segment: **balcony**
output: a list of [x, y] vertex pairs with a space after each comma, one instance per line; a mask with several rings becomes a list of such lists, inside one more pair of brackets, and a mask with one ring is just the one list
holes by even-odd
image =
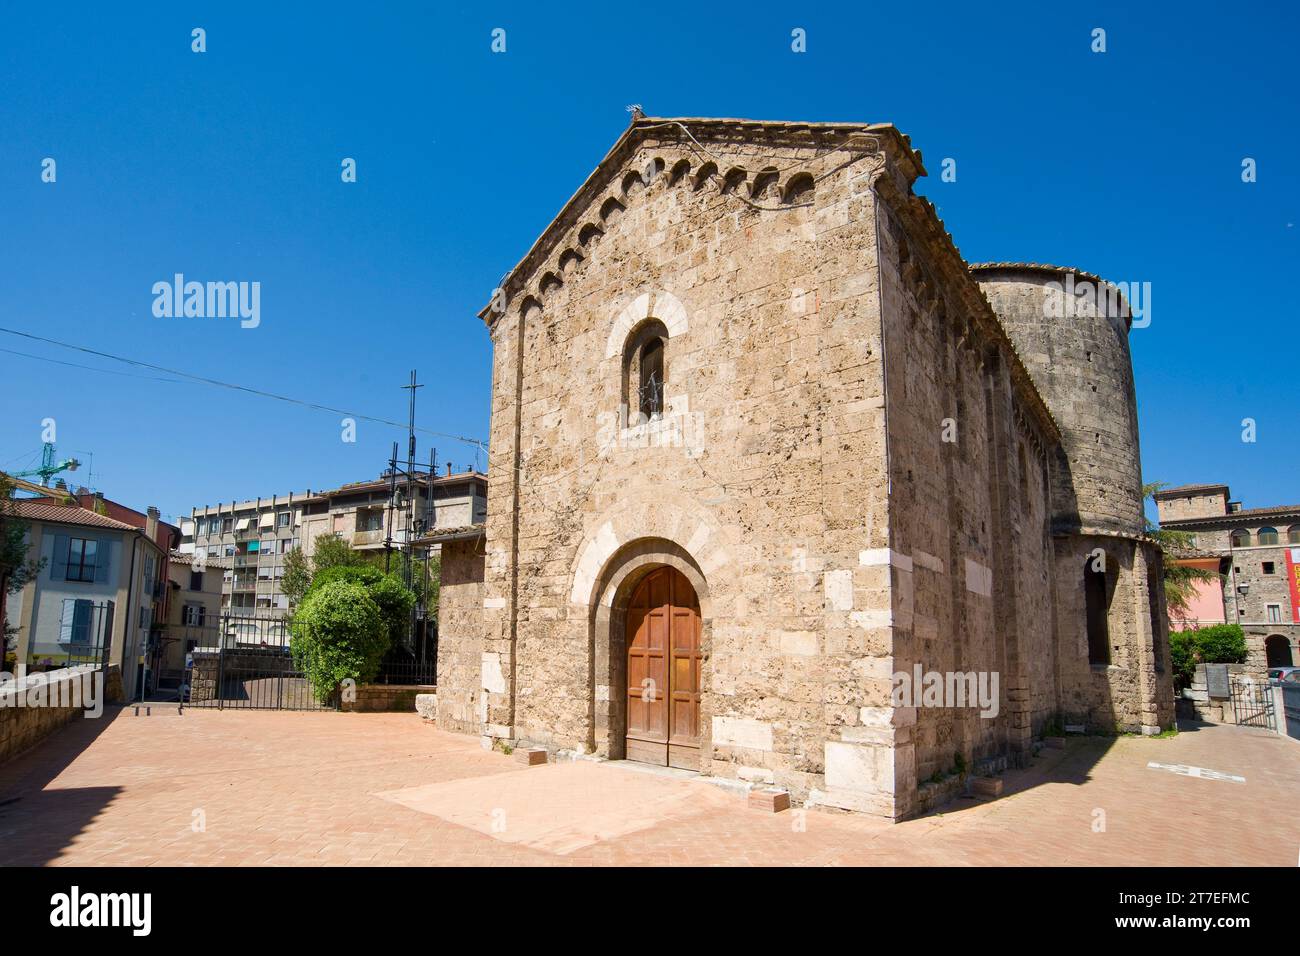
[[352, 536], [351, 543], [353, 547], [373, 546], [383, 543], [384, 539], [385, 533], [381, 528], [377, 530], [359, 531], [354, 532]]

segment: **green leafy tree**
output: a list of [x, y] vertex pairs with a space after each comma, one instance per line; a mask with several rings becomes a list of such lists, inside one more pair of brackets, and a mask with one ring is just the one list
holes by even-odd
[[337, 565], [326, 568], [317, 573], [307, 593], [308, 597], [320, 588], [334, 582], [345, 581], [362, 586], [379, 609], [388, 635], [390, 644], [394, 647], [405, 642], [408, 631], [411, 613], [416, 599], [415, 595], [396, 574], [385, 574], [373, 565]]
[[6, 645], [10, 635], [16, 633], [17, 629], [9, 627], [4, 613], [7, 595], [19, 592], [40, 573], [45, 564], [45, 559], [36, 560], [28, 558], [28, 522], [18, 516], [13, 497], [14, 486], [7, 476], [0, 474], [0, 623], [3, 627], [3, 633], [0, 637], [0, 652]]
[[[424, 603], [427, 619], [436, 623], [440, 588], [440, 555], [431, 555], [427, 564], [421, 558], [409, 559], [403, 552], [394, 552], [391, 557], [392, 574], [404, 582], [404, 572], [407, 562], [411, 562], [411, 587], [414, 593], [416, 603]], [[385, 555], [381, 552], [369, 555], [369, 559], [378, 569], [383, 569], [385, 562]]]
[[1242, 626], [1235, 624], [1221, 624], [1200, 628], [1193, 631], [1198, 660], [1202, 663], [1245, 663], [1248, 653]]
[[349, 679], [361, 684], [372, 680], [389, 645], [389, 635], [380, 609], [362, 584], [346, 580], [334, 580], [312, 590], [305, 599], [295, 618], [294, 633], [291, 649], [295, 663], [307, 676], [318, 699], [325, 702], [335, 693], [342, 682]]
[[369, 594], [379, 608], [388, 629], [390, 645], [395, 647], [406, 643], [411, 624], [411, 616], [416, 600], [416, 594], [395, 575], [382, 576], [369, 590]]
[[359, 567], [369, 564], [366, 556], [352, 549], [348, 543], [335, 535], [326, 533], [314, 538], [313, 554], [310, 558], [299, 548], [295, 548], [285, 556], [281, 589], [288, 597], [291, 604], [296, 607], [302, 603], [318, 574], [328, 569], [336, 567]]
[[311, 583], [312, 577], [311, 563], [301, 548], [294, 548], [285, 555], [283, 566], [284, 570], [280, 588], [287, 596], [294, 608], [300, 605]]
[[1186, 687], [1192, 683], [1196, 666], [1203, 663], [1245, 663], [1248, 653], [1243, 630], [1239, 624], [1219, 624], [1190, 630], [1172, 632], [1170, 636], [1171, 660], [1177, 687]]
[[313, 576], [331, 567], [352, 567], [361, 566], [369, 563], [365, 554], [355, 551], [346, 540], [332, 534], [322, 534], [315, 539], [312, 558]]
[[1170, 653], [1175, 687], [1179, 689], [1189, 686], [1192, 682], [1197, 661], [1193, 631], [1172, 631], [1169, 636]]
[[[1190, 613], [1190, 606], [1199, 582], [1218, 581], [1221, 576], [1211, 570], [1175, 564], [1175, 559], [1181, 554], [1193, 550], [1193, 537], [1190, 533], [1171, 529], [1162, 529], [1145, 517], [1146, 533], [1156, 540], [1164, 554], [1163, 569], [1163, 583], [1167, 607], [1171, 617], [1186, 618]], [[1168, 485], [1163, 482], [1143, 484], [1143, 498], [1150, 497]]]
[[[308, 558], [300, 549], [293, 550], [286, 556], [281, 588], [295, 607], [299, 607], [319, 586], [336, 581], [347, 581], [362, 585], [380, 608], [393, 646], [405, 642], [408, 635], [412, 610], [416, 603], [425, 600], [427, 615], [436, 621], [440, 571], [440, 561], [435, 557], [430, 559], [428, 571], [423, 560], [411, 561], [412, 588], [405, 585], [403, 572], [409, 559], [401, 552], [357, 552], [346, 541], [331, 534], [324, 534], [315, 538], [312, 557]], [[391, 566], [391, 572], [384, 572], [385, 563]]]

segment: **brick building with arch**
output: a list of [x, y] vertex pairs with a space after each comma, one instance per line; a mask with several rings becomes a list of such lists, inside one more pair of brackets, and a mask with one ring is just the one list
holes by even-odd
[[1176, 559], [1179, 563], [1192, 565], [1219, 574], [1217, 580], [1195, 581], [1188, 617], [1170, 622], [1176, 630], [1224, 622], [1242, 625], [1247, 647], [1247, 668], [1261, 678], [1268, 668], [1300, 664], [1300, 504], [1246, 509], [1232, 499], [1227, 484], [1202, 484], [1165, 488], [1155, 494], [1161, 527], [1192, 534], [1193, 551]]

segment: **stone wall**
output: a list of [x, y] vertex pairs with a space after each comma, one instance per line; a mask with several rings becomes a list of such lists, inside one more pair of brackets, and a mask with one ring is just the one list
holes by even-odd
[[[1186, 717], [1214, 723], [1237, 723], [1237, 716], [1231, 696], [1223, 697], [1210, 697], [1206, 668], [1204, 664], [1196, 665], [1191, 686], [1183, 690], [1179, 704]], [[1228, 664], [1228, 669], [1230, 685], [1244, 679], [1259, 680], [1245, 664]], [[1283, 718], [1279, 711], [1279, 720]]]
[[439, 727], [456, 732], [478, 734], [482, 731], [480, 717], [482, 648], [484, 559], [482, 537], [443, 543], [441, 554], [441, 581], [439, 595], [437, 661], [440, 703], [437, 718]]
[[905, 811], [916, 784], [999, 754], [1028, 752], [1031, 736], [1060, 708], [1056, 684], [1051, 582], [1045, 570], [1049, 558], [1047, 450], [1056, 437], [1054, 426], [1025, 384], [1028, 376], [946, 238], [933, 232], [923, 212], [902, 196], [882, 212], [881, 260], [886, 340], [890, 552], [877, 568], [893, 594], [892, 669], [899, 672], [971, 673], [997, 679], [996, 715], [982, 715], [976, 705], [922, 707], [905, 714], [864, 706], [861, 719], [896, 725], [868, 746], [893, 746], [897, 808]]
[[[1067, 716], [1103, 732], [1116, 730], [1153, 732], [1173, 725], [1172, 676], [1168, 661], [1168, 621], [1160, 582], [1161, 554], [1145, 535], [1135, 391], [1128, 340], [1130, 319], [1128, 305], [1106, 282], [1087, 273], [1058, 267], [1015, 264], [990, 264], [975, 267], [975, 275], [1060, 427], [1061, 439], [1049, 455], [1054, 560], [1044, 561], [1043, 569], [1053, 566], [1058, 631], [1060, 707]], [[1111, 592], [1107, 615], [1110, 664], [1089, 664], [1085, 615], [1084, 564], [1102, 556]]]
[[[1160, 582], [1160, 552], [1154, 544], [1121, 536], [1085, 536], [1065, 535], [1057, 537], [1055, 567], [1061, 654], [1062, 711], [1069, 722], [1085, 722], [1093, 732], [1155, 732], [1172, 727], [1174, 699], [1168, 640], [1168, 625]], [[1095, 560], [1100, 550], [1110, 590], [1106, 616], [1110, 663], [1090, 663], [1083, 582], [1085, 564]]]
[[224, 680], [226, 694], [238, 696], [243, 693], [243, 682], [287, 674], [299, 674], [298, 668], [287, 649], [271, 648], [228, 648], [223, 651], [212, 649], [196, 649], [191, 655], [193, 664], [189, 700], [193, 703], [218, 700], [218, 681]]
[[1157, 495], [1156, 500], [1158, 512], [1158, 518], [1160, 522], [1212, 517], [1221, 517], [1228, 513], [1227, 487], [1219, 487], [1211, 490], [1191, 491], [1183, 494], [1167, 495]]
[[[0, 765], [33, 747], [47, 736], [86, 713], [89, 702], [83, 695], [84, 681], [93, 678], [98, 669], [92, 666], [84, 666], [27, 675], [23, 678], [0, 683]], [[101, 705], [117, 699], [106, 693]], [[80, 685], [74, 693], [73, 683]]]
[[437, 693], [434, 685], [405, 685], [363, 684], [356, 688], [355, 699], [351, 701], [345, 700], [341, 701], [340, 710], [347, 712], [416, 712], [415, 699], [417, 695]]
[[1128, 339], [1128, 306], [1078, 294], [1066, 305], [1063, 289], [1069, 279], [1080, 293], [1086, 286], [1109, 288], [1094, 276], [1068, 269], [981, 266], [975, 273], [993, 309], [997, 312], [1062, 429], [1061, 447], [1054, 459], [1053, 490], [1054, 530], [1096, 529], [1133, 534], [1144, 528], [1135, 390]]

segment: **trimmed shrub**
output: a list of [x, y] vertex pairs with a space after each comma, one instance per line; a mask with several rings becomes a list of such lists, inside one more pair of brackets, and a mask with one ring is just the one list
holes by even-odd
[[1171, 632], [1169, 637], [1172, 669], [1177, 687], [1186, 687], [1192, 683], [1196, 666], [1203, 663], [1243, 663], [1247, 658], [1247, 649], [1242, 628], [1234, 624], [1223, 624], [1188, 630]]
[[1244, 663], [1247, 658], [1247, 649], [1242, 628], [1236, 624], [1223, 624], [1200, 628], [1194, 631], [1199, 663]]
[[331, 583], [342, 581], [357, 584], [363, 587], [379, 609], [390, 645], [396, 645], [404, 642], [410, 623], [410, 615], [416, 600], [415, 595], [396, 574], [385, 574], [377, 568], [369, 565], [328, 567], [316, 574], [307, 593], [308, 597], [319, 588]]
[[339, 580], [325, 583], [309, 592], [297, 614], [291, 648], [295, 663], [307, 676], [318, 699], [326, 702], [344, 680], [351, 679], [361, 684], [374, 678], [389, 643], [389, 632], [379, 608], [364, 586], [353, 581]]
[[1194, 631], [1172, 631], [1169, 636], [1171, 663], [1176, 688], [1188, 687], [1192, 682], [1196, 665]]

